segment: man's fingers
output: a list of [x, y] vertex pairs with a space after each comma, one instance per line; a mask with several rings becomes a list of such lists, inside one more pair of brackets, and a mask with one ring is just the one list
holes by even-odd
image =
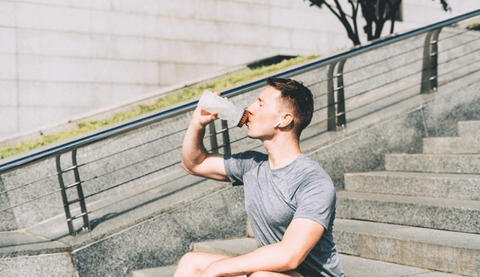
[[[213, 92], [218, 96], [220, 96], [220, 93], [218, 92]], [[224, 97], [224, 99], [228, 100], [228, 97]]]
[[214, 121], [215, 120], [218, 118], [218, 113], [220, 112], [217, 111], [215, 111], [211, 113], [211, 117]]

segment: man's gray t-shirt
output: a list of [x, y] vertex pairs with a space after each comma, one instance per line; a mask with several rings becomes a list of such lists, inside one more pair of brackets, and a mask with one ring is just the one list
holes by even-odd
[[333, 240], [332, 233], [336, 201], [334, 185], [327, 173], [315, 162], [302, 154], [287, 166], [271, 171], [268, 161], [268, 156], [258, 152], [248, 151], [232, 155], [225, 155], [225, 166], [226, 174], [234, 185], [244, 184], [246, 209], [259, 247], [280, 242], [288, 226], [294, 218], [304, 218], [312, 220], [322, 225], [325, 230], [320, 240], [296, 271], [305, 276], [344, 276]]

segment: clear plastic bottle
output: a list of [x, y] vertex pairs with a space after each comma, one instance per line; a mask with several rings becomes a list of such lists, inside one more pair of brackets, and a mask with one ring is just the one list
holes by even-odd
[[249, 112], [241, 108], [237, 107], [231, 102], [217, 95], [210, 91], [205, 90], [202, 95], [198, 103], [201, 108], [210, 112], [218, 111], [218, 117], [222, 119], [226, 120], [231, 124], [235, 126], [242, 127], [246, 122], [248, 118]]

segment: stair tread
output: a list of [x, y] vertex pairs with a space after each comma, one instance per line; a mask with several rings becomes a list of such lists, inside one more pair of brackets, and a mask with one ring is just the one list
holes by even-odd
[[480, 200], [480, 174], [463, 174], [441, 173], [408, 172], [398, 171], [379, 171], [377, 172], [355, 173], [345, 174], [344, 187], [346, 191], [385, 194], [412, 196], [428, 197], [464, 200]]
[[420, 242], [451, 247], [457, 247], [465, 249], [480, 250], [480, 235], [476, 234], [465, 233], [441, 230], [391, 224], [366, 221], [345, 219], [336, 219], [334, 225], [334, 233], [341, 231], [386, 238], [390, 238], [415, 242]]
[[473, 136], [480, 137], [480, 121], [461, 121], [457, 122], [457, 128], [459, 136], [466, 137]]
[[425, 154], [480, 154], [480, 137], [474, 136], [463, 136], [461, 137], [431, 137], [423, 138], [423, 151], [421, 151]]
[[400, 154], [389, 154], [385, 155], [385, 167], [386, 171], [398, 171], [421, 172], [428, 172], [457, 173], [476, 174], [480, 173], [480, 154], [406, 154], [402, 153]]
[[476, 174], [466, 174], [446, 173], [442, 173], [420, 172], [413, 172], [391, 171], [374, 171], [370, 172], [345, 173], [346, 176], [381, 176], [404, 177], [414, 177], [431, 178], [446, 179], [444, 178], [451, 179], [476, 179], [480, 180], [480, 175]]
[[71, 246], [58, 242], [49, 240], [35, 235], [20, 231], [12, 231], [10, 232], [0, 232], [0, 258], [23, 256], [46, 254], [54, 253], [67, 252], [71, 250]]
[[459, 157], [476, 158], [480, 158], [480, 154], [434, 154], [414, 153], [410, 154], [404, 153], [389, 153], [391, 154], [386, 154], [386, 156], [393, 157], [401, 156], [402, 157], [426, 157], [424, 158], [440, 157], [444, 156], [445, 157]]
[[345, 198], [365, 200], [379, 201], [384, 202], [392, 202], [408, 204], [412, 204], [425, 205], [458, 208], [476, 210], [480, 210], [480, 201], [466, 200], [447, 199], [427, 197], [414, 196], [410, 196], [387, 194], [382, 194], [359, 192], [345, 191], [337, 192], [337, 198]]
[[257, 248], [257, 244], [255, 239], [246, 237], [244, 238], [240, 238], [225, 240], [221, 240], [207, 241], [195, 243], [193, 251], [205, 252], [209, 252], [214, 250], [218, 251], [214, 253], [235, 256], [245, 254], [251, 252]]
[[141, 270], [135, 270], [131, 272], [129, 276], [132, 277], [151, 277], [149, 276], [156, 277], [173, 277], [177, 267], [176, 265], [172, 265], [172, 266], [159, 267], [143, 269]]

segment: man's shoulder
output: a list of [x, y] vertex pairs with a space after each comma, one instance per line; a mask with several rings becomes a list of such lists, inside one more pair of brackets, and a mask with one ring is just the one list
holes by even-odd
[[327, 172], [323, 169], [319, 163], [315, 161], [304, 155], [303, 156], [298, 165], [296, 165], [300, 168], [299, 174], [301, 174], [303, 181], [302, 183], [305, 185], [307, 184], [311, 184], [320, 185], [318, 184], [327, 185], [332, 185], [333, 187], [333, 182]]
[[302, 154], [299, 160], [298, 166], [304, 169], [306, 172], [314, 174], [324, 174], [328, 176], [328, 175], [318, 162], [315, 161], [303, 154]]

